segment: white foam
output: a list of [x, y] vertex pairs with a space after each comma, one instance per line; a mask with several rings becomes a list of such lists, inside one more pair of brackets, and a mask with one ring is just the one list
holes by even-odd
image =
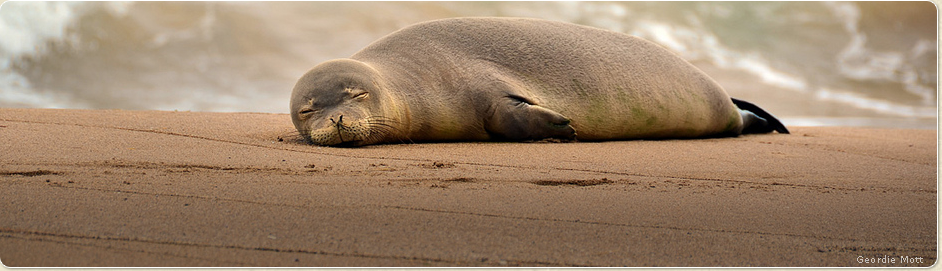
[[[851, 40], [842, 52], [836, 58], [841, 74], [849, 78], [864, 80], [884, 80], [902, 83], [907, 91], [921, 96], [926, 106], [916, 106], [868, 97], [862, 94], [825, 87], [811, 86], [801, 75], [793, 74], [773, 68], [769, 61], [756, 52], [740, 52], [728, 48], [721, 43], [718, 38], [705, 29], [692, 29], [674, 25], [667, 25], [652, 21], [641, 21], [633, 34], [650, 39], [678, 53], [686, 59], [690, 60], [705, 59], [722, 69], [732, 69], [756, 76], [764, 83], [801, 93], [813, 93], [818, 100], [839, 103], [901, 117], [937, 117], [935, 105], [935, 89], [922, 84], [915, 67], [906, 63], [906, 55], [896, 52], [880, 52], [866, 49], [866, 36], [857, 32], [853, 32]], [[838, 3], [828, 5], [833, 8], [836, 15], [843, 20], [847, 31], [856, 31], [860, 13], [853, 4]], [[910, 50], [911, 60], [933, 51], [935, 43], [930, 41], [921, 41]], [[695, 19], [693, 25], [701, 25]]]
[[65, 40], [67, 27], [72, 24], [75, 16], [69, 3], [59, 2], [36, 2], [32, 3], [20, 2], [4, 2], [0, 7], [0, 58], [0, 74], [5, 82], [23, 87], [29, 86], [25, 79], [17, 74], [11, 74], [12, 63], [15, 58], [25, 55], [39, 53], [46, 50], [47, 40]]
[[858, 32], [858, 27], [857, 22], [859, 21], [861, 14], [860, 10], [852, 3], [846, 2], [824, 2], [823, 4], [832, 11], [832, 14], [839, 18], [844, 26], [847, 30], [853, 33]]
[[77, 14], [74, 10], [78, 3], [66, 2], [5, 2], [0, 7], [0, 52], [0, 99], [5, 103], [52, 108], [65, 107], [69, 102], [51, 95], [39, 93], [33, 90], [29, 82], [25, 77], [13, 70], [13, 62], [18, 58], [29, 55], [36, 55], [46, 52], [48, 41], [63, 41], [68, 39], [68, 27], [73, 24]]
[[860, 94], [852, 92], [832, 89], [828, 88], [820, 88], [815, 93], [815, 97], [821, 100], [837, 102], [851, 105], [860, 108], [874, 110], [886, 114], [907, 117], [937, 117], [937, 112], [935, 106], [912, 106], [889, 101], [870, 98]]
[[[919, 40], [908, 53], [891, 51], [880, 51], [868, 48], [867, 43], [868, 37], [859, 31], [860, 10], [852, 3], [826, 3], [827, 7], [831, 8], [833, 12], [843, 23], [845, 30], [851, 37], [850, 41], [837, 56], [837, 62], [840, 73], [849, 78], [860, 80], [878, 80], [894, 82], [898, 82], [904, 85], [904, 90], [920, 97], [925, 105], [934, 105], [936, 98], [936, 90], [932, 87], [925, 85], [919, 79], [917, 68], [907, 62], [907, 58], [911, 60], [926, 57], [935, 50], [936, 42], [927, 40]], [[824, 93], [823, 97], [831, 94]], [[906, 112], [906, 109], [899, 109]], [[853, 104], [862, 104], [857, 102]]]
[[[616, 2], [576, 2], [551, 2], [534, 5], [519, 2], [476, 5], [448, 4], [432, 17], [463, 16], [476, 15], [464, 9], [469, 7], [487, 13], [481, 15], [536, 17], [585, 24], [633, 34], [654, 41], [692, 61], [703, 61], [803, 96], [877, 111], [897, 116], [935, 116], [936, 84], [935, 69], [925, 68], [936, 55], [936, 42], [932, 37], [888, 51], [875, 50], [867, 45], [880, 37], [860, 34], [859, 20], [868, 20], [857, 4], [844, 2], [813, 4], [797, 9], [815, 11], [795, 15], [793, 9], [780, 9], [775, 5], [737, 5], [702, 3], [665, 7], [657, 5]], [[17, 103], [40, 107], [81, 107], [82, 94], [68, 89], [33, 89], [44, 85], [16, 72], [19, 64], [32, 64], [27, 56], [39, 56], [54, 48], [64, 49], [80, 57], [85, 51], [98, 53], [92, 42], [99, 34], [109, 42], [120, 42], [120, 38], [110, 37], [115, 29], [134, 31], [144, 38], [143, 44], [168, 55], [185, 55], [179, 59], [159, 58], [146, 50], [121, 56], [120, 63], [101, 60], [102, 71], [83, 75], [105, 76], [125, 63], [138, 65], [148, 72], [151, 62], [169, 66], [156, 71], [167, 72], [172, 80], [181, 65], [206, 80], [188, 79], [169, 83], [162, 75], [160, 80], [148, 80], [152, 75], [131, 76], [121, 84], [106, 85], [107, 91], [94, 93], [126, 93], [115, 100], [151, 95], [160, 98], [142, 105], [157, 109], [228, 111], [284, 110], [285, 95], [272, 96], [268, 88], [284, 92], [284, 87], [264, 88], [254, 78], [245, 91], [232, 90], [240, 83], [228, 83], [229, 71], [255, 73], [250, 67], [233, 68], [226, 63], [255, 63], [263, 57], [272, 57], [287, 67], [308, 66], [303, 63], [352, 53], [350, 47], [334, 38], [298, 38], [299, 33], [328, 33], [321, 24], [325, 21], [339, 21], [333, 11], [279, 11], [275, 6], [221, 2], [210, 3], [201, 17], [192, 17], [174, 27], [164, 26], [161, 17], [174, 18], [179, 15], [155, 13], [132, 9], [134, 2], [4, 2], [0, 13], [0, 103]], [[740, 12], [752, 12], [759, 27], [773, 30], [792, 25], [820, 27], [820, 33], [849, 33], [847, 44], [836, 44], [827, 51], [839, 53], [828, 59], [812, 59], [810, 64], [773, 55], [785, 49], [755, 47], [754, 51], [737, 49], [720, 37], [750, 34], [728, 23], [738, 18]], [[245, 37], [271, 37], [287, 48], [285, 52], [271, 51], [265, 56], [242, 54], [213, 39], [222, 35]], [[141, 24], [129, 24], [124, 27], [99, 26], [95, 29], [75, 29], [78, 19], [107, 14], [121, 19], [132, 12], [150, 14], [155, 17], [124, 18]], [[399, 25], [413, 22], [435, 9], [406, 11], [394, 4], [377, 9], [394, 15], [374, 14], [382, 24]], [[259, 27], [276, 33], [269, 35], [242, 35], [226, 24], [242, 14], [263, 24], [286, 27]], [[845, 80], [881, 80], [902, 84], [900, 88], [859, 90], [840, 86]], [[359, 28], [351, 26], [343, 38], [364, 45], [373, 40], [375, 28]], [[913, 93], [923, 100], [922, 104], [911, 102], [910, 96], [897, 103], [868, 97], [869, 92], [881, 93], [881, 97]], [[189, 102], [166, 96], [181, 89], [196, 89]], [[820, 76], [801, 69], [806, 65], [817, 67], [835, 67]], [[202, 103], [199, 96], [214, 91], [217, 104]], [[232, 39], [244, 42], [232, 47], [255, 45], [251, 39]], [[821, 41], [821, 36], [794, 37], [812, 42]], [[295, 55], [303, 55], [311, 60], [285, 61]], [[162, 94], [139, 94], [151, 89], [163, 89]], [[53, 72], [41, 66], [29, 66], [34, 71]], [[220, 72], [213, 67], [224, 64], [231, 70]], [[239, 61], [223, 62], [225, 57], [244, 58]], [[769, 39], [783, 39], [782, 35], [772, 34]], [[78, 35], [85, 35], [87, 42], [80, 41]], [[406, 19], [394, 14], [409, 13]], [[88, 80], [77, 75], [73, 80]], [[185, 48], [167, 45], [195, 46]]]
[[694, 35], [692, 32], [686, 29], [649, 21], [643, 21], [638, 23], [638, 28], [643, 30], [643, 36], [649, 36], [652, 40], [681, 54], [690, 54], [688, 47], [678, 34], [683, 33]]
[[[0, 52], [0, 100], [7, 104], [14, 104], [22, 106], [49, 108], [88, 108], [88, 105], [70, 99], [68, 93], [60, 93], [56, 94], [46, 93], [33, 89], [28, 79], [14, 70], [13, 66], [15, 61], [27, 56], [38, 56], [47, 52], [52, 44], [60, 44], [74, 46], [78, 38], [71, 30], [79, 17], [91, 10], [93, 4], [78, 2], [30, 2], [8, 1], [0, 5]], [[127, 2], [108, 2], [101, 5], [110, 13], [121, 16], [126, 15], [131, 4]]]
[[801, 77], [776, 70], [771, 67], [766, 61], [757, 55], [751, 54], [748, 56], [737, 59], [734, 63], [734, 66], [740, 70], [748, 72], [758, 76], [765, 83], [772, 85], [779, 86], [783, 88], [807, 93], [808, 85]]
[[49, 108], [88, 108], [86, 105], [77, 103], [67, 94], [57, 94], [38, 92], [31, 88], [28, 80], [19, 74], [0, 70], [0, 106], [34, 107]]
[[5, 2], [0, 9], [0, 38], [0, 52], [5, 57], [17, 56], [45, 51], [48, 40], [67, 40], [67, 30], [76, 20], [78, 13], [75, 8], [82, 3], [70, 2]]
[[904, 59], [902, 53], [896, 52], [880, 52], [867, 49], [865, 45], [867, 40], [866, 34], [855, 33], [848, 44], [837, 56], [837, 61], [840, 73], [850, 78], [861, 80], [889, 80], [894, 81], [898, 79], [897, 76], [903, 68]]
[[730, 49], [722, 45], [716, 37], [705, 30], [697, 30], [676, 26], [672, 26], [650, 21], [641, 21], [638, 26], [639, 31], [633, 34], [648, 38], [674, 51], [689, 60], [706, 58], [718, 67], [726, 69], [735, 69], [759, 77], [764, 83], [799, 92], [808, 92], [808, 84], [799, 76], [774, 69], [767, 60], [756, 53], [741, 53]]
[[[919, 71], [914, 67], [905, 71], [901, 75], [901, 80], [905, 85], [905, 90], [922, 98], [925, 105], [935, 105], [937, 97], [937, 90], [931, 86], [927, 86], [924, 81], [921, 81]], [[936, 49], [937, 41], [921, 39], [912, 48], [908, 57], [910, 59], [915, 59], [930, 58], [936, 59], [936, 67], [938, 67], [937, 53]], [[936, 74], [924, 74], [923, 76], [934, 78], [926, 78], [925, 81], [937, 81]]]

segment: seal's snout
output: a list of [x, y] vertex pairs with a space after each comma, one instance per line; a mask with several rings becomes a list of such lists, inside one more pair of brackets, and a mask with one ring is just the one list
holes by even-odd
[[310, 130], [310, 134], [311, 142], [317, 145], [343, 147], [348, 147], [364, 145], [369, 138], [369, 136], [373, 133], [368, 121], [341, 114], [321, 119], [319, 128], [314, 128]]
[[332, 124], [339, 126], [343, 125], [343, 116], [341, 113], [336, 119], [336, 121], [333, 117], [328, 120], [330, 120]]

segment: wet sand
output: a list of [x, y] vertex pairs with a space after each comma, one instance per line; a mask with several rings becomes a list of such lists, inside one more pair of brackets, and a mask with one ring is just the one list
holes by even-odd
[[790, 127], [792, 134], [751, 135], [736, 138], [585, 143], [456, 143], [388, 145], [351, 149], [323, 148], [301, 143], [285, 114], [33, 109], [0, 109], [0, 261], [7, 266], [265, 266], [853, 266], [930, 266], [937, 258], [937, 147], [935, 130], [874, 129], [834, 127]]

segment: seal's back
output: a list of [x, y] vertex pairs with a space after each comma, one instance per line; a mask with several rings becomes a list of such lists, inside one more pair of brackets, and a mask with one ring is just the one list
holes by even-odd
[[[669, 137], [698, 137], [725, 133], [741, 128], [742, 120], [738, 110], [724, 90], [712, 79], [688, 62], [657, 44], [627, 34], [561, 22], [519, 18], [456, 18], [425, 22], [410, 26], [386, 36], [355, 54], [352, 58], [383, 67], [389, 72], [426, 80], [446, 77], [464, 91], [491, 91], [475, 86], [488, 86], [479, 80], [503, 81], [519, 86], [521, 94], [541, 105], [571, 118], [581, 140], [600, 140]], [[429, 70], [428, 63], [438, 63], [439, 67]]]

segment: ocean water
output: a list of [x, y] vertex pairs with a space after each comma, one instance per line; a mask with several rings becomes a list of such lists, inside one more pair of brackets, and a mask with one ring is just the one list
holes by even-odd
[[936, 129], [938, 87], [937, 7], [930, 2], [21, 2], [13, 1], [0, 4], [0, 107], [216, 111], [287, 112], [290, 92], [298, 77], [319, 62], [349, 56], [380, 37], [414, 23], [434, 19], [465, 16], [500, 16], [531, 17], [572, 22], [635, 35], [657, 42], [698, 66], [716, 79], [731, 95], [755, 102], [784, 120], [786, 125], [837, 125]]

